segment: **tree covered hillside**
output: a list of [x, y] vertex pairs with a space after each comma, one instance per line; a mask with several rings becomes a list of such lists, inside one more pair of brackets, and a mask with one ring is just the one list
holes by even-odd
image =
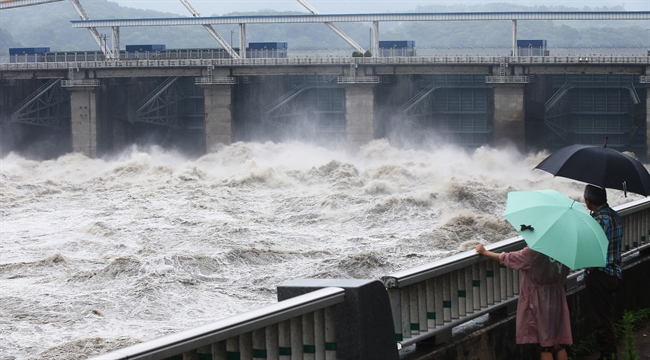
[[[70, 2], [64, 1], [49, 4], [4, 10], [0, 11], [0, 54], [6, 54], [9, 47], [50, 47], [52, 51], [77, 51], [82, 50], [97, 51], [98, 47], [86, 29], [72, 27], [70, 20], [77, 20], [79, 17]], [[601, 21], [518, 21], [518, 39], [547, 39], [549, 47], [626, 47], [645, 47], [650, 45], [649, 25], [647, 21], [607, 22]], [[512, 25], [510, 21], [477, 21], [453, 22], [424, 22], [380, 23], [380, 40], [415, 40], [417, 48], [450, 47], [510, 47], [512, 39]], [[323, 24], [300, 24], [266, 25], [247, 25], [247, 41], [287, 41], [290, 48], [350, 48], [347, 44]], [[187, 27], [124, 27], [120, 29], [122, 50], [126, 44], [164, 44], [169, 48], [218, 48], [216, 41], [200, 26]], [[415, 12], [474, 12], [497, 11], [538, 11], [625, 10], [621, 7], [601, 8], [534, 7], [503, 3], [467, 7], [463, 5], [452, 6], [432, 5], [409, 10]], [[91, 19], [124, 18], [146, 18], [179, 17], [175, 14], [122, 7], [107, 0], [81, 1]], [[369, 46], [369, 36], [370, 24], [341, 23], [336, 25], [363, 46]], [[238, 48], [238, 25], [214, 27], [228, 42], [232, 38]], [[280, 14], [272, 10], [253, 12], [230, 13], [226, 15], [259, 15]], [[110, 29], [100, 27], [99, 31], [107, 35], [107, 40], [110, 44]]]

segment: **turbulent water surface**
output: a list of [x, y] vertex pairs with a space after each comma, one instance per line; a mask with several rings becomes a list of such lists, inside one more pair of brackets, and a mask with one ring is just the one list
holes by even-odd
[[[2, 159], [0, 177], [0, 359], [80, 359], [197, 326], [274, 303], [276, 286], [294, 278], [376, 278], [472, 248], [478, 242], [489, 243], [516, 235], [502, 217], [508, 191], [552, 188], [580, 201], [583, 185], [532, 169], [547, 153], [521, 155], [511, 151], [482, 148], [469, 152], [451, 147], [425, 151], [395, 149], [382, 139], [369, 144], [354, 155], [301, 143], [272, 144], [237, 143], [194, 160], [158, 149], [131, 149], [114, 158], [90, 159], [76, 153], [48, 161], [34, 161], [12, 154]], [[610, 204], [629, 202], [619, 191], [610, 191]]]

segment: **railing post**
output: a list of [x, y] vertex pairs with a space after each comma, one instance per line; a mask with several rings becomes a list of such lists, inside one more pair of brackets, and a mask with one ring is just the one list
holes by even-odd
[[426, 293], [427, 323], [427, 329], [434, 329], [436, 326], [436, 317], [437, 317], [435, 305], [435, 298], [434, 279], [427, 279], [425, 282], [426, 289]]
[[466, 308], [465, 313], [470, 314], [474, 312], [473, 296], [472, 273], [472, 266], [468, 266], [464, 268], [465, 294], [466, 295], [465, 302]]
[[501, 278], [500, 265], [498, 262], [494, 262], [492, 266], [493, 276], [494, 287], [493, 288], [494, 298], [494, 302], [497, 303], [502, 301], [501, 294]]
[[280, 360], [291, 360], [291, 354], [292, 350], [291, 343], [291, 325], [289, 320], [278, 323], [278, 342], [279, 347], [278, 352], [279, 352]]
[[261, 359], [266, 359], [267, 357], [266, 334], [266, 332], [264, 328], [253, 331], [252, 336], [252, 357], [254, 360]]
[[445, 273], [442, 277], [443, 302], [443, 310], [444, 322], [446, 323], [451, 321], [451, 302], [450, 279], [450, 275]]
[[324, 315], [324, 310], [321, 309], [314, 312], [314, 334], [315, 356], [315, 360], [325, 360], [326, 348], [325, 332]]
[[239, 342], [239, 338], [237, 337], [231, 337], [226, 340], [227, 353], [226, 355], [227, 359], [234, 358], [240, 358]]
[[492, 306], [495, 302], [494, 290], [494, 272], [493, 268], [495, 267], [494, 261], [488, 261], [490, 262], [486, 262], [487, 267], [486, 270], [486, 277], [487, 299], [487, 304]]
[[267, 357], [270, 359], [279, 359], [279, 337], [278, 324], [273, 324], [266, 327], [265, 334], [265, 342]]
[[450, 290], [451, 312], [451, 319], [459, 319], [459, 307], [458, 284], [458, 272], [454, 271], [449, 274], [450, 284]]
[[409, 289], [410, 288], [399, 289], [400, 293], [400, 303], [402, 304], [401, 309], [401, 332], [404, 338], [411, 338], [411, 330], [410, 323], [411, 325], [410, 314]]
[[213, 359], [214, 360], [227, 360], [227, 354], [226, 341], [218, 341], [220, 342], [213, 343], [211, 346], [211, 351]]
[[198, 360], [198, 355], [196, 350], [194, 350], [187, 352], [183, 353], [182, 358], [184, 360]]
[[480, 285], [480, 305], [482, 309], [487, 307], [487, 261], [483, 261], [479, 263]]
[[337, 356], [337, 348], [336, 321], [336, 315], [334, 307], [327, 307], [324, 312], [325, 320], [325, 347], [326, 353], [325, 360], [336, 360]]
[[472, 281], [473, 303], [473, 310], [478, 312], [481, 308], [480, 289], [481, 284], [480, 283], [479, 264], [472, 264]]
[[514, 294], [514, 290], [513, 285], [514, 282], [513, 277], [513, 270], [509, 268], [505, 268], [506, 276], [506, 290], [507, 298], [511, 298]]
[[427, 309], [426, 298], [426, 286], [425, 282], [421, 282], [417, 284], [418, 306], [418, 315], [419, 329], [422, 333], [428, 331]]
[[508, 288], [507, 273], [507, 268], [499, 263], [500, 284], [500, 297], [502, 301], [508, 299], [507, 286]]
[[315, 351], [316, 353], [315, 344], [314, 319], [312, 314], [306, 314], [302, 316], [302, 327], [303, 349], [303, 360], [315, 360]]
[[410, 331], [410, 336], [418, 335], [420, 332], [420, 326], [418, 312], [419, 312], [418, 297], [418, 288], [417, 284], [408, 287], [408, 301], [409, 315], [410, 323], [409, 321]]
[[458, 315], [461, 317], [466, 316], [466, 309], [467, 311], [466, 302], [466, 288], [465, 273], [465, 269], [457, 271], [457, 275], [458, 309]]
[[292, 318], [291, 321], [291, 360], [299, 360], [303, 359], [303, 347], [302, 326], [302, 322], [301, 318]]
[[250, 333], [245, 333], [239, 336], [240, 350], [241, 359], [252, 359], [253, 357], [253, 340], [252, 333], [248, 332]]
[[395, 337], [398, 342], [403, 341], [403, 336], [401, 316], [402, 307], [401, 302], [401, 290], [397, 288], [392, 288], [387, 290], [392, 311], [393, 324]]

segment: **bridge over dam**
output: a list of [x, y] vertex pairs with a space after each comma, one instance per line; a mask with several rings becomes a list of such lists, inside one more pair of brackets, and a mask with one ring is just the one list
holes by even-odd
[[[513, 145], [521, 151], [558, 147], [573, 143], [602, 144], [608, 137], [608, 146], [631, 151], [644, 159], [648, 153], [648, 71], [650, 56], [569, 55], [559, 56], [491, 56], [469, 55], [367, 57], [287, 57], [225, 58], [217, 50], [190, 50], [172, 50], [131, 54], [133, 58], [102, 60], [101, 53], [59, 53], [43, 61], [14, 61], [0, 64], [0, 98], [4, 149], [18, 149], [43, 136], [55, 138], [62, 153], [73, 151], [92, 157], [101, 156], [152, 134], [160, 144], [174, 144], [198, 154], [204, 153], [218, 145], [241, 141], [300, 139], [326, 144], [337, 143], [355, 149], [376, 138], [389, 138], [397, 144], [414, 143], [435, 139], [468, 147]], [[19, 129], [23, 136], [18, 139], [10, 129]]]

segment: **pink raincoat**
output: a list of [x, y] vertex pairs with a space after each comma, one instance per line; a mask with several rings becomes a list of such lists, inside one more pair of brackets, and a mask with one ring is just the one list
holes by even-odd
[[523, 344], [533, 343], [545, 347], [561, 344], [566, 345], [572, 344], [572, 337], [569, 312], [566, 300], [565, 282], [570, 269], [542, 254], [525, 247], [524, 249], [514, 252], [500, 254], [499, 260], [502, 265], [515, 270], [522, 270], [521, 282], [516, 319], [516, 344]]

